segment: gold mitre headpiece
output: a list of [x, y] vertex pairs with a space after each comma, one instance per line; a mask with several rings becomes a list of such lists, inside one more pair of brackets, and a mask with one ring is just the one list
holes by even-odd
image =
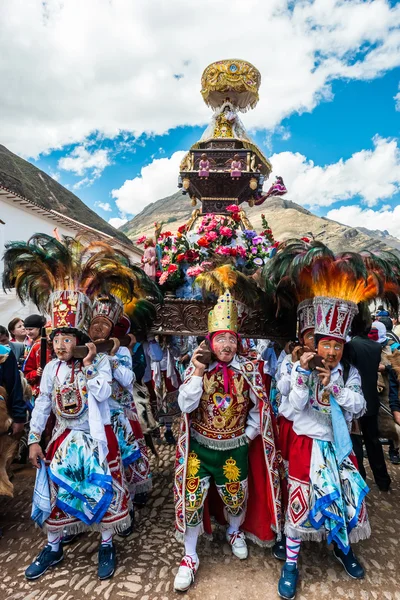
[[214, 333], [218, 331], [230, 331], [234, 333], [238, 333], [238, 309], [235, 301], [228, 290], [224, 294], [219, 297], [217, 303], [212, 310], [210, 310], [208, 318], [208, 329], [209, 333]]
[[204, 100], [207, 105], [215, 109], [223, 105], [224, 101], [228, 98], [239, 110], [244, 112], [256, 106], [259, 98], [258, 92], [261, 82], [261, 74], [252, 64], [246, 61], [238, 59], [229, 59], [215, 62], [211, 64], [204, 70], [201, 81], [202, 88], [201, 92]]

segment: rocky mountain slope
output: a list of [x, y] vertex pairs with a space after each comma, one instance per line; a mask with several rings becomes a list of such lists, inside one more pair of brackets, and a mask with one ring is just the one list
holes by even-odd
[[[372, 251], [385, 250], [395, 250], [400, 252], [400, 240], [384, 232], [376, 231], [371, 231], [365, 228], [349, 227], [326, 218], [317, 216], [292, 201], [277, 197], [267, 200], [261, 207], [245, 208], [248, 218], [256, 230], [261, 230], [261, 213], [265, 214], [267, 220], [273, 232], [275, 239], [281, 241], [293, 237], [313, 236], [327, 244], [334, 251], [356, 250], [367, 249]], [[179, 226], [188, 220], [193, 209], [190, 204], [190, 198], [179, 192], [150, 204], [139, 214], [122, 226], [121, 230], [134, 241], [142, 234], [152, 235], [154, 231], [154, 222], [165, 221], [164, 230], [175, 232]]]
[[4, 146], [0, 145], [0, 184], [11, 191], [45, 208], [55, 210], [84, 224], [117, 238], [126, 243], [130, 242], [123, 233], [110, 225], [80, 200], [77, 196], [53, 179], [47, 174], [30, 163], [10, 151]]

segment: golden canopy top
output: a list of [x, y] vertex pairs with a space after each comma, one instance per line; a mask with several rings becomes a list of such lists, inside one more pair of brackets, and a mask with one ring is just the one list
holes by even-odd
[[244, 112], [255, 107], [259, 99], [258, 91], [261, 83], [261, 74], [252, 64], [246, 61], [238, 59], [228, 59], [215, 62], [211, 64], [204, 70], [201, 81], [202, 87], [201, 93], [206, 104], [214, 109], [220, 107], [228, 98], [237, 109]]

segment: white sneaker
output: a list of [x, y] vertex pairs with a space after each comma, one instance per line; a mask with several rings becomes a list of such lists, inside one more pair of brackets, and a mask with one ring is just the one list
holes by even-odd
[[231, 546], [232, 552], [235, 556], [241, 560], [247, 559], [248, 555], [248, 550], [245, 538], [245, 534], [241, 531], [236, 531], [231, 534], [226, 533], [226, 538], [228, 542]]
[[175, 577], [174, 584], [174, 590], [182, 592], [187, 591], [194, 581], [195, 575], [198, 569], [199, 565], [199, 558], [195, 562], [191, 556], [185, 555], [182, 560], [179, 567], [178, 571]]

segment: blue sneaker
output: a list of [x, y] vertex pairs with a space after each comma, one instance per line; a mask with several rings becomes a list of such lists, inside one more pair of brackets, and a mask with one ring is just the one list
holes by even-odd
[[347, 555], [337, 547], [335, 543], [333, 553], [335, 558], [341, 563], [345, 570], [348, 575], [354, 579], [362, 579], [365, 575], [365, 571], [361, 564], [358, 561], [353, 552], [351, 547]]
[[299, 577], [299, 572], [296, 563], [287, 563], [286, 561], [282, 568], [281, 575], [278, 584], [278, 593], [281, 598], [288, 600], [294, 600], [296, 593], [297, 582]]
[[278, 560], [285, 561], [286, 561], [286, 536], [282, 534], [282, 539], [274, 544], [271, 551], [273, 556]]
[[108, 579], [112, 577], [115, 571], [116, 563], [116, 553], [114, 544], [106, 545], [101, 544], [99, 548], [98, 557], [98, 576], [100, 580]]
[[51, 545], [46, 545], [45, 547], [36, 558], [34, 562], [26, 569], [25, 573], [25, 577], [29, 580], [34, 580], [38, 578], [44, 574], [49, 568], [57, 564], [63, 560], [63, 549], [61, 543], [58, 551], [52, 551]]
[[83, 533], [80, 533], [76, 534], [65, 534], [62, 539], [61, 542], [61, 543], [63, 546], [68, 545], [73, 543], [83, 535]]

